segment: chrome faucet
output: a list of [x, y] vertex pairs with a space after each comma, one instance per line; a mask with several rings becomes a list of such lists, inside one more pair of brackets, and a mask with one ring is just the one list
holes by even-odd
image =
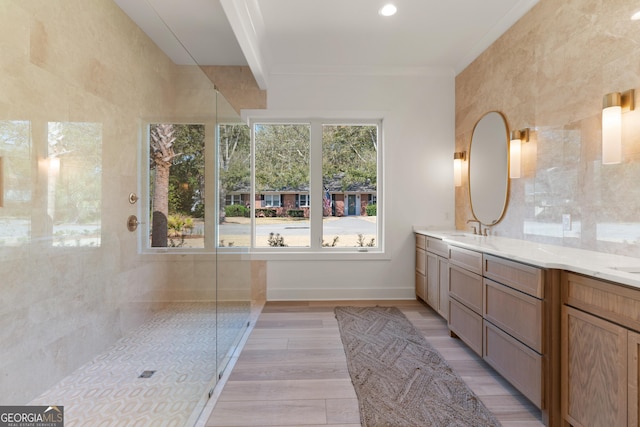
[[[467, 224], [474, 222], [478, 224], [478, 229], [476, 229], [476, 226], [472, 226], [474, 235], [475, 234], [482, 235], [482, 226], [479, 220], [473, 219], [471, 219], [467, 221]], [[486, 230], [485, 231], [486, 233]]]

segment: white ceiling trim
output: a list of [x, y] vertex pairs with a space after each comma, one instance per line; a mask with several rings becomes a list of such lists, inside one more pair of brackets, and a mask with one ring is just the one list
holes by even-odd
[[523, 16], [534, 6], [540, 1], [538, 0], [522, 0], [508, 11], [488, 33], [480, 39], [455, 67], [455, 74], [457, 75], [462, 71], [512, 26], [517, 24], [518, 19]]
[[416, 67], [368, 66], [339, 66], [293, 65], [283, 65], [273, 65], [270, 75], [350, 75], [373, 76], [455, 76], [454, 69], [450, 67], [428, 67], [430, 66]]

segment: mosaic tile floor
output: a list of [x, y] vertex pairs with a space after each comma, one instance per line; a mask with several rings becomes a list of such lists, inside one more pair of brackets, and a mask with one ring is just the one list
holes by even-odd
[[[217, 315], [214, 303], [189, 303], [173, 303], [154, 315], [151, 320], [117, 342], [108, 350], [81, 367], [30, 403], [32, 405], [63, 405], [65, 412], [65, 427], [166, 426], [182, 427], [198, 417], [218, 374], [217, 363], [221, 366], [226, 363], [245, 330], [250, 310], [249, 303], [220, 303]], [[150, 378], [138, 378], [145, 371], [156, 371]], [[220, 349], [216, 363], [216, 344]]]

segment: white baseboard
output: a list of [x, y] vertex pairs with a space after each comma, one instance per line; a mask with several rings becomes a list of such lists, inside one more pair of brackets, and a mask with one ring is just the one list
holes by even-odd
[[284, 301], [289, 300], [293, 301], [332, 300], [400, 300], [415, 299], [415, 287], [399, 288], [389, 288], [385, 289], [375, 288], [314, 288], [316, 289], [300, 288], [296, 289], [272, 288], [267, 288], [267, 301]]

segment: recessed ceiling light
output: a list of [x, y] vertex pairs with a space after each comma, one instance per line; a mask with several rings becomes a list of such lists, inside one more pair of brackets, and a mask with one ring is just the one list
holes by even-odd
[[640, 10], [639, 10], [635, 12], [634, 12], [631, 17], [631, 20], [640, 20]]
[[383, 16], [391, 16], [395, 14], [397, 11], [397, 7], [392, 4], [387, 4], [379, 10], [379, 14]]

